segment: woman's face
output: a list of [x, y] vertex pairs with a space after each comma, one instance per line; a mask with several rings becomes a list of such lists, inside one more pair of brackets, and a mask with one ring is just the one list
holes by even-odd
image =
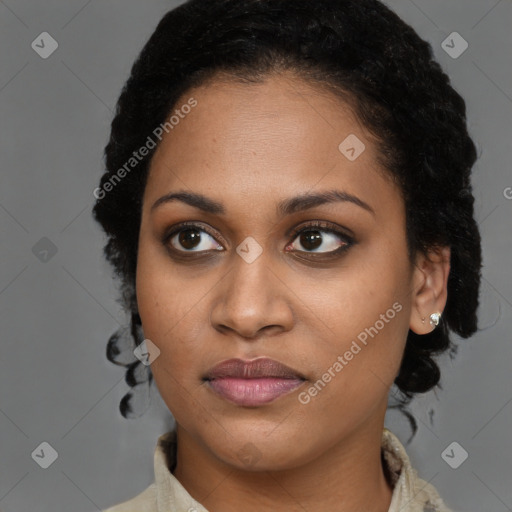
[[[407, 256], [404, 204], [400, 192], [378, 165], [376, 146], [370, 135], [341, 100], [290, 75], [279, 75], [255, 85], [216, 81], [188, 92], [176, 105], [180, 118], [164, 136], [152, 160], [144, 196], [137, 265], [137, 298], [145, 336], [160, 350], [151, 367], [160, 393], [180, 427], [210, 454], [232, 466], [246, 467], [248, 451], [261, 469], [291, 468], [312, 460], [354, 434], [382, 427], [389, 389], [398, 372], [411, 318], [414, 270]], [[240, 403], [218, 393], [204, 377], [214, 365], [232, 358], [247, 360], [265, 357], [273, 359], [301, 373], [305, 379], [295, 387], [269, 401], [254, 404]], [[178, 199], [157, 202], [162, 196], [177, 193], [200, 195], [203, 201]], [[191, 224], [167, 237], [183, 221]]]

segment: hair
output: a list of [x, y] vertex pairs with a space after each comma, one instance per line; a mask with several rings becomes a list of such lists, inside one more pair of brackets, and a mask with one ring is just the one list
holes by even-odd
[[[450, 337], [451, 331], [466, 339], [476, 331], [481, 264], [480, 236], [473, 212], [474, 202], [470, 180], [471, 169], [477, 157], [475, 146], [467, 130], [465, 101], [451, 86], [449, 78], [434, 59], [431, 45], [379, 0], [190, 0], [164, 15], [137, 58], [118, 100], [105, 155], [106, 170], [99, 181], [102, 189], [165, 120], [180, 99], [192, 88], [222, 77], [245, 83], [257, 83], [276, 73], [288, 71], [314, 85], [329, 89], [347, 102], [377, 141], [380, 162], [401, 190], [406, 210], [406, 235], [411, 262], [418, 251], [427, 254], [431, 248], [450, 246], [451, 254], [447, 303], [439, 326], [431, 332], [421, 336], [409, 331], [399, 373], [395, 381], [403, 402], [440, 384], [440, 369], [432, 356], [457, 349]], [[93, 212], [108, 238], [103, 252], [121, 281], [121, 302], [131, 315], [131, 329], [119, 329], [109, 340], [107, 354], [110, 360], [128, 367], [126, 379], [131, 387], [153, 379], [148, 366], [145, 379], [138, 360], [123, 360], [120, 340], [131, 340], [133, 348], [143, 340], [135, 293], [135, 280], [142, 199], [154, 147], [129, 173], [96, 202]], [[130, 414], [129, 393], [120, 404], [123, 417]]]

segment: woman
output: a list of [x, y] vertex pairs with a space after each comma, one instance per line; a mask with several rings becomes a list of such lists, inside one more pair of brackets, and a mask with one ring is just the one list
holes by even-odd
[[[113, 512], [312, 510], [384, 512], [449, 511], [433, 486], [418, 478], [400, 441], [383, 426], [390, 388], [395, 384], [405, 401], [438, 385], [441, 373], [432, 356], [450, 348], [450, 331], [467, 338], [475, 332], [481, 262], [480, 236], [473, 215], [470, 172], [477, 155], [466, 126], [465, 103], [433, 58], [430, 45], [378, 0], [191, 0], [166, 14], [144, 48], [119, 99], [94, 212], [109, 238], [104, 252], [122, 280], [123, 300], [132, 317], [131, 331], [139, 360], [129, 366], [129, 383], [142, 383], [147, 364], [177, 427], [159, 438], [155, 454], [155, 482], [137, 497], [107, 510]], [[119, 332], [109, 345], [109, 358], [119, 357]], [[131, 404], [125, 399], [121, 408], [126, 415]]]

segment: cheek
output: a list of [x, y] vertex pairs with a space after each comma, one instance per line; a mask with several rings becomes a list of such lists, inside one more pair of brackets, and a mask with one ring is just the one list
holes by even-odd
[[176, 280], [172, 285], [161, 277], [155, 265], [146, 270], [143, 257], [138, 281], [137, 296], [145, 337], [153, 342], [160, 349], [160, 355], [151, 363], [151, 370], [160, 395], [175, 419], [181, 424], [185, 426], [207, 422], [208, 418], [201, 414], [204, 409], [196, 398], [196, 393], [200, 392], [201, 359], [198, 344], [200, 338], [198, 328], [201, 324], [200, 318], [204, 313], [199, 305], [194, 306], [195, 294], [188, 294], [184, 290], [173, 292], [176, 286]]
[[[332, 342], [329, 346], [319, 344], [319, 349], [311, 351], [309, 363], [315, 370], [314, 378], [298, 397], [301, 405], [309, 415], [318, 418], [325, 418], [317, 426], [319, 435], [327, 429], [350, 428], [362, 423], [384, 404], [390, 389], [398, 373], [408, 327], [406, 316], [406, 308], [398, 301], [381, 303], [370, 308], [367, 301], [364, 315], [356, 319], [340, 314], [338, 322], [334, 324], [330, 338]], [[326, 421], [334, 426], [326, 427]]]
[[353, 294], [350, 308], [331, 308], [328, 321], [330, 328], [329, 343], [318, 344], [315, 357], [317, 362], [316, 369], [317, 373], [329, 372], [344, 376], [335, 380], [346, 392], [358, 394], [363, 389], [378, 387], [389, 387], [396, 376], [403, 352], [408, 329], [407, 308], [399, 298], [391, 294], [387, 298], [380, 296], [370, 301], [363, 293], [359, 296]]
[[160, 350], [159, 356], [152, 364], [151, 369], [165, 402], [170, 395], [179, 400], [183, 385], [188, 387], [199, 384], [198, 360], [196, 347], [199, 337], [199, 328], [204, 322], [204, 312], [201, 301], [204, 291], [193, 286], [187, 287], [155, 246], [145, 242], [143, 235], [139, 244], [136, 281], [137, 301], [145, 337], [153, 342]]
[[327, 333], [333, 334], [340, 340], [355, 339], [360, 333], [364, 343], [364, 333], [369, 330], [381, 339], [396, 338], [408, 324], [406, 310], [410, 301], [410, 286], [409, 279], [404, 270], [408, 268], [407, 259], [387, 254], [381, 249], [373, 251], [366, 248], [351, 259], [346, 265], [319, 285], [319, 281], [312, 277], [304, 280], [302, 286], [304, 292], [301, 297], [302, 302], [315, 312], [318, 328]]
[[315, 378], [320, 380], [310, 393], [306, 390], [312, 401], [317, 400], [320, 409], [332, 406], [343, 409], [343, 413], [367, 410], [384, 398], [398, 373], [409, 328], [410, 302], [409, 278], [407, 274], [408, 262], [406, 257], [400, 258], [381, 251], [378, 256], [367, 253], [367, 258], [362, 258], [342, 275], [328, 282], [328, 286], [309, 294], [309, 304], [314, 310], [321, 339], [312, 353], [311, 363], [315, 368]]
[[165, 345], [179, 335], [186, 328], [191, 334], [191, 338], [194, 338], [194, 330], [197, 323], [197, 312], [205, 289], [194, 285], [189, 281], [183, 278], [182, 272], [177, 265], [172, 265], [164, 249], [151, 239], [146, 229], [142, 234], [139, 242], [136, 281], [136, 292], [139, 311], [144, 327], [144, 334], [158, 345]]

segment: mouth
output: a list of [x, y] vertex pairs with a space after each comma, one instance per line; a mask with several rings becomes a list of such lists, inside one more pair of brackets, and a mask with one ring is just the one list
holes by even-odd
[[305, 376], [299, 372], [277, 361], [266, 358], [261, 358], [250, 361], [244, 361], [240, 359], [232, 359], [224, 361], [210, 369], [203, 379], [212, 391], [223, 398], [240, 406], [258, 406], [271, 402], [283, 395], [291, 392], [303, 384], [306, 380]]

